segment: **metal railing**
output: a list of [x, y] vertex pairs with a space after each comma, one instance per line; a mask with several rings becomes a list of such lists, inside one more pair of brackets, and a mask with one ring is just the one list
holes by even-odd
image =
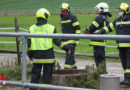
[[[7, 43], [11, 44], [16, 43], [17, 49], [16, 51], [14, 50], [0, 49], [0, 52], [5, 53], [17, 53], [18, 62], [20, 65], [21, 60], [20, 59], [20, 52], [19, 45], [21, 42], [17, 39], [19, 38], [16, 38], [16, 42], [12, 41], [13, 42], [9, 41], [4, 41], [0, 42], [0, 43], [4, 44]], [[28, 29], [19, 27], [17, 23], [18, 23], [17, 19], [15, 17], [15, 27], [12, 27], [0, 28], [0, 30], [11, 30], [15, 29], [15, 32], [21, 30], [22, 31], [29, 32], [29, 30]], [[105, 58], [110, 58], [119, 59], [119, 56], [112, 56], [113, 54], [117, 54], [117, 52], [112, 53], [114, 52], [110, 53], [104, 53], [106, 54]], [[81, 53], [77, 53], [76, 51], [75, 55], [78, 56], [95, 57], [92, 55], [94, 54], [88, 54], [84, 53], [86, 54]], [[65, 54], [65, 52], [60, 50], [53, 50], [57, 52], [55, 53], [61, 54]], [[107, 47], [112, 48], [110, 47], [114, 48], [117, 48], [117, 46], [111, 45], [107, 45], [106, 43], [105, 47]], [[89, 45], [89, 43], [79, 42], [78, 43], [78, 44], [83, 45]], [[111, 41], [106, 41], [109, 42]], [[114, 43], [116, 43], [115, 41]]]
[[[6, 81], [8, 85], [18, 86], [21, 87], [21, 86], [26, 87], [37, 88], [41, 88], [47, 90], [96, 90], [94, 89], [80, 88], [69, 87], [61, 86], [50, 85], [38, 84], [30, 83], [24, 82], [26, 83], [12, 81]], [[22, 89], [25, 90], [25, 88]], [[1, 84], [1, 79], [0, 82]]]
[[27, 37], [35, 37], [40, 38], [38, 37], [42, 38], [41, 37], [45, 38], [43, 37], [50, 38], [65, 38], [63, 39], [67, 38], [80, 39], [91, 39], [100, 40], [104, 39], [113, 40], [129, 40], [130, 42], [130, 35], [89, 35], [79, 34], [81, 35], [73, 34], [38, 34], [22, 33], [14, 33], [10, 32], [10, 33], [5, 32], [1, 32], [0, 35], [0, 37], [22, 37], [22, 82], [17, 82], [7, 81], [7, 84], [11, 85], [22, 86], [22, 89], [25, 90], [26, 90], [26, 87], [30, 87], [41, 88], [48, 90], [93, 90], [91, 89], [85, 89], [81, 88], [79, 89], [78, 87], [78, 89], [70, 87], [56, 86], [50, 86], [46, 85], [38, 84], [27, 83], [26, 80], [26, 73], [27, 75], [26, 70], [27, 65], [26, 58], [26, 51], [27, 51], [26, 47], [27, 41]]

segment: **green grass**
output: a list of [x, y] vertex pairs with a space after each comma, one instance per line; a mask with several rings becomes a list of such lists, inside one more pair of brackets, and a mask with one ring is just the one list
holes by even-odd
[[[80, 23], [82, 35], [83, 33], [84, 28], [88, 27], [94, 19], [96, 15], [94, 14], [85, 15], [83, 14], [79, 15], [81, 14], [76, 14], [76, 16], [77, 16]], [[18, 18], [18, 23], [19, 27], [25, 28], [28, 29], [31, 25], [36, 23], [36, 19], [35, 16], [20, 16], [16, 17]], [[92, 54], [93, 50], [93, 48], [89, 46], [89, 40], [85, 39], [81, 39], [80, 38], [79, 43], [76, 48], [76, 52], [79, 53], [85, 53]], [[7, 27], [14, 27], [14, 16], [4, 16], [0, 17], [0, 28]], [[60, 19], [59, 15], [51, 15], [51, 17], [49, 19], [49, 23], [55, 26], [56, 26], [58, 34], [59, 33], [61, 33], [61, 30]], [[3, 49], [16, 49], [16, 45], [14, 44], [0, 44], [0, 48]], [[116, 54], [112, 54], [113, 55], [118, 55], [118, 52], [116, 48], [107, 47], [106, 49], [106, 53], [110, 53], [114, 52], [115, 53], [116, 51]], [[0, 37], [0, 41], [15, 41], [15, 38], [9, 37]], [[115, 41], [111, 40], [107, 40], [107, 45], [114, 45], [114, 46], [116, 45]], [[0, 30], [0, 32], [14, 32], [14, 30]], [[111, 19], [110, 17], [110, 21], [113, 21], [114, 18], [116, 18], [116, 15], [114, 15]], [[115, 32], [111, 32], [113, 33], [109, 33], [111, 34], [115, 34]], [[57, 47], [55, 47], [55, 49], [60, 49]], [[25, 31], [21, 31], [19, 32], [23, 32]], [[111, 54], [107, 54], [110, 55], [111, 55]]]
[[121, 4], [119, 3], [125, 2], [129, 4], [130, 4], [130, 1], [128, 0], [122, 0], [124, 1], [120, 0], [3, 0], [2, 2], [1, 0], [0, 7], [0, 12], [34, 12], [38, 9], [41, 8], [47, 8], [49, 11], [54, 12], [59, 12], [59, 8], [62, 2], [66, 2], [69, 3], [72, 11], [83, 12], [92, 12], [94, 11], [94, 7], [95, 7], [97, 3], [102, 2], [107, 2], [109, 4], [110, 8], [110, 10], [114, 10], [118, 8], [117, 7]]

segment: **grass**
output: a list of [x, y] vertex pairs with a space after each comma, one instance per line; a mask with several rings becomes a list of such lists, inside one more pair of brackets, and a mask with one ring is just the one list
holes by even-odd
[[[36, 0], [38, 1], [34, 0], [5, 0], [1, 2], [0, 5], [0, 12], [33, 12], [40, 8], [43, 8], [44, 7], [48, 9], [49, 11], [54, 12], [59, 12], [59, 8], [62, 2], [66, 2], [69, 3], [72, 11], [83, 12], [92, 12], [94, 11], [94, 7], [95, 7], [97, 3], [101, 2], [105, 2], [109, 4], [110, 10], [115, 10], [120, 4], [121, 2], [122, 4], [122, 0]], [[129, 4], [130, 4], [129, 0], [123, 0], [123, 2], [125, 2]]]
[[[96, 15], [94, 14], [90, 14], [86, 15], [82, 14], [76, 14], [76, 16], [77, 16], [80, 23], [82, 35], [83, 33], [84, 28], [88, 27], [94, 19]], [[19, 27], [25, 28], [28, 29], [31, 25], [36, 23], [36, 19], [35, 16], [17, 16], [18, 20], [18, 23]], [[86, 53], [90, 54], [91, 53], [92, 55], [93, 48], [89, 46], [89, 40], [85, 39], [81, 39], [80, 38], [79, 43], [76, 48], [76, 52], [79, 53]], [[14, 27], [14, 16], [4, 16], [0, 17], [0, 28], [9, 27]], [[61, 33], [60, 17], [59, 15], [51, 15], [51, 17], [49, 19], [49, 23], [55, 26], [56, 26], [57, 32], [60, 33]], [[16, 49], [16, 45], [14, 44], [0, 44], [0, 48], [3, 49]], [[112, 54], [113, 55], [118, 55], [118, 52], [116, 48], [107, 47], [106, 49], [106, 53], [111, 53], [109, 54], [107, 55], [111, 55], [112, 51], [113, 52], [115, 53], [116, 51], [116, 54]], [[0, 41], [15, 41], [15, 38], [9, 37], [0, 37], [1, 38]], [[116, 45], [115, 41], [111, 40], [107, 40], [107, 45], [111, 45], [115, 46]], [[14, 32], [14, 30], [0, 30], [0, 32]], [[110, 17], [110, 21], [111, 21], [115, 20], [113, 19], [116, 18], [116, 15], [114, 15], [111, 19]], [[113, 33], [109, 33], [111, 34], [115, 34], [115, 32], [111, 32]], [[59, 48], [55, 46], [55, 49], [59, 49]], [[21, 31], [20, 29], [20, 32], [24, 32], [26, 31]]]

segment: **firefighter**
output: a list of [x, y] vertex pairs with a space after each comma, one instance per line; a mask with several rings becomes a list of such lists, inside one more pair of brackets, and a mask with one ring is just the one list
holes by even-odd
[[[53, 47], [53, 43], [55, 44], [66, 51], [66, 52], [70, 53], [70, 51], [67, 45], [64, 45], [60, 39], [44, 38], [28, 38], [28, 46], [29, 50], [28, 53], [29, 59], [33, 61], [33, 66], [32, 70], [31, 83], [39, 83], [40, 75], [40, 73], [43, 66], [43, 78], [42, 83], [45, 84], [50, 84], [52, 80], [52, 77], [53, 69], [55, 61]], [[43, 8], [39, 9], [36, 13], [37, 21], [37, 23], [31, 26], [29, 30], [30, 30], [30, 33], [43, 34], [51, 34], [56, 33], [56, 28], [52, 25], [47, 23], [48, 19], [50, 15], [49, 11], [47, 9]], [[32, 90], [37, 90], [35, 89], [29, 89]]]
[[[109, 24], [109, 22], [107, 16], [111, 17], [112, 16], [109, 12], [109, 7], [107, 3], [103, 2], [102, 2], [98, 4], [97, 4], [95, 8], [97, 9], [97, 15], [95, 19], [89, 27], [89, 29], [86, 28], [84, 31], [84, 33], [89, 34], [93, 34], [94, 31], [103, 27]], [[90, 45], [91, 46], [93, 46], [93, 50], [95, 62], [97, 67], [100, 65], [98, 64], [103, 64], [104, 65], [104, 69], [106, 72], [106, 68], [105, 53], [105, 46], [106, 44], [104, 40], [91, 40]]]
[[[130, 20], [129, 5], [126, 3], [121, 3], [121, 5], [119, 7], [119, 17], [116, 19], [106, 27], [103, 28], [94, 32], [95, 33], [104, 33], [113, 32], [111, 31], [116, 30], [116, 34], [119, 35], [130, 35]], [[123, 40], [117, 40], [118, 47], [119, 51], [119, 54], [121, 61], [124, 71], [124, 80], [119, 84], [124, 85], [130, 85], [130, 41], [125, 40], [121, 41]]]
[[[77, 17], [70, 12], [70, 8], [68, 3], [62, 3], [60, 8], [61, 12], [60, 17], [61, 15], [61, 29], [63, 34], [80, 34], [80, 27]], [[67, 69], [77, 69], [76, 63], [74, 55], [75, 51], [76, 43], [78, 39], [62, 39], [62, 41], [63, 41], [65, 45], [69, 45], [73, 47], [71, 49], [71, 53], [69, 56], [67, 51], [66, 53], [66, 58], [64, 68]]]

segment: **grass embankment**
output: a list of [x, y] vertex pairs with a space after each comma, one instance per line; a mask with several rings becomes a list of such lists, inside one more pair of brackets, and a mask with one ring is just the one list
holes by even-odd
[[[109, 4], [110, 10], [111, 11], [113, 11], [114, 13], [115, 9], [117, 9], [120, 4], [121, 3], [122, 3], [122, 0], [114, 0], [116, 1], [110, 0], [80, 0], [82, 1], [78, 0], [36, 0], [38, 1], [34, 0], [3, 0], [0, 4], [0, 12], [33, 12], [40, 8], [47, 8], [50, 12], [54, 13], [56, 12], [60, 12], [60, 6], [62, 2], [65, 2], [70, 4], [70, 7], [72, 11], [77, 12], [93, 12], [95, 11], [94, 8], [97, 4], [101, 2], [105, 2]], [[124, 0], [123, 2], [125, 2], [129, 4], [130, 4], [130, 2], [128, 0]]]

